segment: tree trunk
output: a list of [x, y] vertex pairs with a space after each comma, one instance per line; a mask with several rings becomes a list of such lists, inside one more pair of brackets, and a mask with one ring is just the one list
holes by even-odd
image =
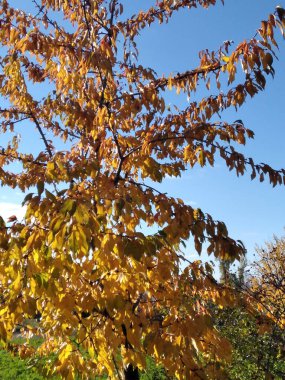
[[125, 380], [139, 380], [139, 372], [137, 367], [133, 367], [133, 365], [129, 364], [127, 368], [124, 370]]

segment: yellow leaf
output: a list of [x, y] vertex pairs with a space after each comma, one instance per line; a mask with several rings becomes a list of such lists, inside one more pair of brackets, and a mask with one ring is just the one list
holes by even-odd
[[154, 353], [157, 358], [161, 357], [160, 356], [159, 351], [158, 353], [157, 346], [155, 345], [153, 346], [154, 350]]
[[18, 274], [14, 282], [13, 283], [13, 287], [15, 291], [19, 291], [21, 287], [21, 275], [19, 271]]
[[229, 57], [224, 55], [221, 59], [223, 59], [221, 60], [227, 63], [229, 62], [230, 58]]
[[8, 307], [6, 307], [1, 310], [0, 311], [0, 316], [4, 315], [7, 311], [8, 309]]
[[172, 90], [172, 79], [170, 76], [168, 79], [168, 89], [171, 90]]
[[62, 363], [64, 363], [68, 357], [69, 357], [73, 350], [73, 346], [71, 344], [67, 344], [63, 349], [59, 355], [59, 361]]
[[30, 281], [31, 292], [34, 294], [35, 294], [35, 291], [37, 287], [37, 283], [34, 278], [31, 278]]

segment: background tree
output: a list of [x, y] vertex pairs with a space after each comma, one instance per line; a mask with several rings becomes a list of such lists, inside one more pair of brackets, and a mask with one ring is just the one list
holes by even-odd
[[255, 272], [252, 281], [252, 290], [253, 290], [256, 298], [266, 307], [268, 316], [272, 316], [276, 322], [281, 328], [285, 329], [285, 238], [283, 237], [279, 238], [274, 236], [273, 241], [266, 243], [265, 248], [257, 248], [257, 252], [260, 259], [254, 263], [254, 267]]
[[249, 312], [246, 307], [240, 307], [235, 308], [215, 309], [213, 316], [215, 319], [216, 325], [221, 334], [229, 340], [233, 349], [231, 362], [225, 364], [225, 370], [227, 374], [227, 378], [231, 380], [241, 380], [254, 379], [258, 380], [269, 379], [282, 380], [285, 374], [284, 357], [284, 331], [270, 319], [266, 318], [261, 314]]
[[[268, 321], [267, 323], [269, 324], [271, 355], [268, 355], [268, 367], [277, 361], [273, 353], [276, 346], [278, 350], [278, 357], [284, 361], [285, 353], [285, 238], [283, 237], [279, 238], [274, 236], [273, 241], [266, 243], [265, 248], [257, 248], [257, 252], [259, 256], [259, 260], [254, 263], [254, 267], [255, 273], [252, 279], [252, 289], [254, 296], [260, 303], [259, 305], [261, 316], [273, 320], [274, 325], [272, 327]], [[285, 368], [283, 365], [283, 377], [285, 374]]]
[[267, 243], [265, 248], [257, 248], [259, 259], [252, 265], [250, 271], [245, 272], [245, 261], [241, 262], [236, 274], [231, 270], [231, 266], [227, 261], [225, 266], [221, 261], [222, 272], [220, 280], [228, 285], [242, 289], [248, 293], [250, 298], [249, 302], [259, 302], [258, 309], [248, 309], [246, 303], [235, 308], [213, 309], [213, 317], [219, 331], [231, 342], [233, 349], [232, 363], [226, 364], [226, 369], [229, 379], [235, 380], [258, 379], [283, 379], [285, 375], [284, 354], [285, 341], [284, 326], [284, 280], [285, 276], [284, 267], [285, 240], [274, 237], [273, 242]]
[[[10, 340], [15, 324], [22, 324], [23, 319], [41, 315], [39, 328], [30, 327], [28, 333], [41, 333], [46, 339], [37, 351], [41, 354], [55, 352], [58, 356], [55, 370], [64, 378], [73, 379], [78, 371], [82, 377], [105, 373], [111, 378], [138, 378], [137, 369], [145, 368], [145, 355], [152, 356], [168, 373], [180, 379], [223, 378], [221, 363], [229, 357], [229, 345], [218, 334], [210, 319], [209, 299], [218, 305], [231, 304], [233, 295], [213, 280], [210, 266], [196, 261], [181, 269], [181, 260], [185, 259], [178, 249], [192, 236], [198, 253], [206, 243], [208, 253], [223, 259], [233, 260], [245, 253], [242, 243], [231, 238], [224, 223], [213, 220], [211, 216], [155, 189], [149, 181], [160, 182], [167, 176], [178, 176], [189, 167], [212, 165], [218, 154], [238, 176], [250, 169], [252, 179], [257, 176], [262, 182], [266, 175], [274, 186], [284, 182], [285, 170], [274, 170], [267, 164], [257, 164], [237, 151], [236, 146], [253, 137], [253, 132], [245, 127], [240, 119], [231, 124], [216, 117], [223, 111], [231, 107], [237, 108], [266, 87], [266, 75], [274, 75], [273, 62], [277, 45], [274, 35], [277, 26], [284, 32], [284, 11], [281, 7], [264, 22], [254, 37], [233, 47], [228, 40], [214, 52], [201, 51], [199, 65], [182, 73], [160, 77], [152, 69], [141, 66], [135, 40], [143, 29], [157, 22], [167, 22], [174, 13], [184, 8], [215, 6], [216, 0], [163, 0], [129, 18], [125, 16], [123, 5], [117, 0], [86, 1], [33, 0], [34, 14], [11, 7], [7, 0], [0, 2], [1, 71], [1, 96], [3, 100], [1, 134], [6, 137], [0, 155], [0, 178], [2, 184], [28, 192], [23, 203], [27, 209], [23, 222], [12, 216], [7, 224], [1, 219], [0, 285], [1, 289], [0, 336], [5, 343]], [[167, 90], [173, 89], [191, 96], [199, 84], [209, 89], [212, 80], [219, 91], [222, 83], [225, 90], [185, 104], [183, 109], [166, 108], [164, 98]], [[42, 144], [35, 144], [28, 152], [19, 140], [18, 131], [26, 122], [33, 126]], [[141, 222], [156, 229], [155, 233], [142, 232]], [[41, 97], [35, 95], [36, 88]]]
[[219, 282], [222, 284], [229, 285], [237, 288], [240, 290], [244, 288], [248, 279], [248, 274], [246, 270], [247, 264], [248, 266], [247, 261], [246, 254], [242, 255], [244, 256], [241, 256], [239, 261], [237, 270], [233, 272], [232, 268], [233, 262], [227, 259], [227, 260], [220, 259], [219, 262], [219, 269], [220, 275]]

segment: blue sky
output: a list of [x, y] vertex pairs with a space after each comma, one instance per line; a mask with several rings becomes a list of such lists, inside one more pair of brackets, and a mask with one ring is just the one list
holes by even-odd
[[[232, 236], [243, 241], [248, 250], [249, 260], [253, 258], [255, 244], [261, 245], [275, 233], [280, 236], [284, 233], [285, 219], [285, 187], [272, 188], [267, 182], [251, 181], [248, 175], [237, 179], [234, 173], [229, 172], [223, 163], [218, 161], [215, 168], [197, 168], [188, 171], [179, 179], [166, 179], [159, 187], [171, 195], [179, 197], [210, 214], [216, 219], [225, 221]], [[174, 15], [168, 24], [157, 24], [143, 30], [138, 41], [141, 62], [145, 65], [152, 67], [160, 74], [180, 72], [193, 68], [198, 61], [198, 52], [206, 48], [216, 50], [224, 40], [233, 40], [235, 44], [253, 36], [261, 21], [274, 11], [275, 6], [279, 4], [285, 8], [285, 0], [225, 0], [225, 6], [219, 4], [206, 10], [201, 8], [181, 11]], [[275, 63], [276, 74], [274, 80], [268, 79], [267, 90], [253, 99], [249, 99], [237, 113], [233, 111], [222, 114], [222, 120], [231, 121], [242, 119], [246, 127], [254, 130], [255, 136], [242, 151], [257, 162], [265, 162], [276, 168], [285, 167], [285, 98], [284, 94], [285, 82], [285, 40], [280, 39], [279, 61]], [[0, 212], [9, 214], [9, 204], [16, 205], [21, 203], [23, 195], [17, 191], [0, 188]], [[146, 9], [149, 5], [154, 4], [156, 0], [124, 0], [123, 3], [128, 14], [132, 14], [138, 9]], [[174, 102], [182, 108], [187, 102], [186, 96], [181, 96], [176, 100], [172, 93], [167, 95], [170, 103]], [[12, 4], [21, 4], [23, 1], [13, 0]], [[188, 254], [192, 253], [191, 245], [188, 246]]]

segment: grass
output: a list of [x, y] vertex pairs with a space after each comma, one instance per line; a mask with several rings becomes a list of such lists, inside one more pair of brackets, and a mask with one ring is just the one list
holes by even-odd
[[[11, 351], [17, 352], [17, 350], [13, 350], [13, 346], [16, 348], [24, 344], [35, 349], [39, 347], [44, 342], [44, 338], [39, 336], [35, 336], [28, 340], [21, 335], [21, 328], [17, 328], [14, 332], [13, 338], [9, 343], [12, 347], [9, 351], [2, 347], [0, 341], [0, 380], [45, 380], [49, 379], [54, 380], [60, 380], [60, 376], [55, 375], [47, 377], [48, 369], [52, 370], [55, 366], [53, 365], [56, 360], [56, 355], [52, 354], [47, 356], [37, 356], [32, 358], [22, 359], [16, 354], [14, 355]], [[156, 366], [154, 360], [148, 356], [146, 359], [146, 371], [140, 373], [140, 380], [165, 380], [169, 379], [161, 366]], [[23, 323], [36, 327], [39, 323], [34, 319], [28, 319]], [[106, 380], [109, 378], [105, 375], [99, 377], [89, 378], [89, 380]], [[81, 380], [80, 375], [76, 376], [76, 380]]]
[[[51, 367], [55, 357], [51, 355], [44, 357], [38, 357], [31, 359], [22, 359], [18, 356], [11, 353], [0, 346], [0, 380], [46, 380], [47, 378], [44, 373], [44, 369], [47, 365]], [[140, 375], [140, 380], [166, 380], [167, 378], [162, 367], [157, 367], [151, 358], [147, 358], [147, 370]], [[35, 348], [42, 344], [44, 338], [38, 337], [34, 337], [29, 340], [29, 346]], [[14, 337], [11, 341], [11, 345], [22, 345], [28, 341], [19, 335]], [[107, 380], [106, 376], [102, 377], [97, 377], [88, 380]], [[54, 380], [58, 380], [61, 378], [55, 375], [48, 378], [48, 379]]]
[[28, 360], [23, 360], [18, 357], [14, 356], [8, 352], [3, 349], [0, 349], [0, 378], [3, 380], [44, 380], [45, 378], [40, 375], [36, 368], [30, 366]]

